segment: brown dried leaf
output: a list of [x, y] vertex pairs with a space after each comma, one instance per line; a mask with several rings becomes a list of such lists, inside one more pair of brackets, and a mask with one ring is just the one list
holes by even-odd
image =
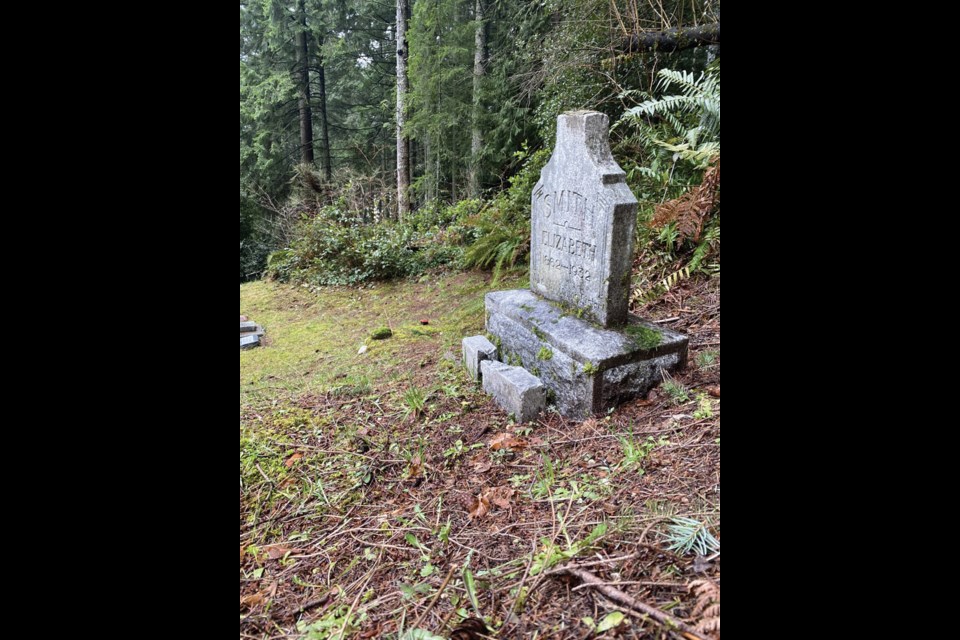
[[253, 607], [262, 604], [275, 596], [278, 588], [278, 582], [274, 580], [267, 588], [253, 594], [250, 594], [241, 598], [240, 603], [241, 607]]
[[409, 470], [409, 477], [414, 478], [419, 477], [423, 475], [423, 461], [421, 456], [415, 456], [411, 458]]
[[240, 605], [243, 607], [253, 607], [263, 603], [265, 598], [261, 592], [256, 593], [245, 596], [240, 598]]
[[285, 465], [288, 469], [293, 467], [298, 461], [304, 458], [303, 454], [298, 452], [292, 455], [285, 463]]
[[488, 491], [487, 496], [490, 503], [502, 509], [510, 509], [512, 506], [512, 499], [515, 495], [516, 491], [509, 487], [499, 487]]
[[490, 442], [490, 446], [493, 451], [507, 450], [514, 451], [526, 448], [530, 445], [528, 442], [522, 439], [517, 438], [514, 434], [508, 432], [495, 436]]
[[471, 501], [469, 512], [469, 516], [471, 520], [476, 520], [484, 517], [490, 512], [490, 501], [481, 494]]
[[289, 553], [300, 553], [302, 550], [289, 547], [281, 544], [271, 545], [263, 547], [262, 550], [266, 555], [269, 560], [277, 560], [281, 559]]
[[715, 398], [720, 398], [720, 385], [717, 385], [706, 388], [709, 395]]
[[493, 465], [492, 461], [488, 460], [479, 462], [475, 465], [474, 469], [477, 474], [484, 474], [488, 472], [492, 469]]

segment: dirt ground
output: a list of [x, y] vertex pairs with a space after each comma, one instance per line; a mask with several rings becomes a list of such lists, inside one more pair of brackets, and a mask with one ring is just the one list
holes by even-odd
[[[269, 346], [240, 356], [240, 637], [248, 639], [443, 638], [563, 639], [610, 638], [719, 638], [720, 537], [720, 277], [686, 283], [643, 311], [644, 316], [692, 337], [688, 370], [654, 392], [609, 414], [576, 424], [550, 411], [533, 424], [515, 425], [468, 380], [459, 365], [458, 340], [483, 326], [482, 293], [490, 287], [479, 275], [395, 285], [360, 293], [317, 293], [263, 284], [241, 291], [241, 310], [265, 325]], [[393, 326], [394, 338], [379, 344], [365, 338], [381, 324]], [[489, 629], [468, 620], [483, 618]]]

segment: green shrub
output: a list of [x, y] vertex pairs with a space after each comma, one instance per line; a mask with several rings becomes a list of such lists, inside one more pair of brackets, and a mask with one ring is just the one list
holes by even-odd
[[368, 223], [369, 217], [348, 213], [344, 207], [326, 207], [312, 217], [305, 216], [291, 246], [270, 255], [266, 262], [267, 276], [284, 281], [309, 283], [316, 285], [348, 285], [413, 276], [444, 267], [458, 267], [492, 269], [498, 279], [503, 270], [522, 262], [530, 251], [530, 204], [533, 190], [549, 157], [548, 150], [531, 154], [525, 151], [517, 155], [524, 167], [510, 181], [510, 187], [491, 201], [467, 200], [449, 206], [433, 203], [425, 205], [403, 222]]
[[510, 187], [502, 192], [481, 211], [469, 221], [476, 231], [477, 239], [464, 255], [464, 265], [468, 268], [490, 269], [494, 271], [494, 282], [498, 281], [503, 271], [518, 264], [529, 255], [531, 204], [533, 191], [540, 178], [540, 174], [550, 157], [550, 150], [541, 150], [531, 154], [526, 150], [518, 155], [526, 160], [523, 169], [510, 180]]

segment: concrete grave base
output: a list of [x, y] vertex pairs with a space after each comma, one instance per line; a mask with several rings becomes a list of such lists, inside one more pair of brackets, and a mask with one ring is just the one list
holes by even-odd
[[567, 311], [557, 304], [543, 299], [528, 290], [491, 292], [486, 296], [487, 330], [499, 340], [501, 359], [508, 365], [521, 366], [542, 380], [551, 393], [550, 403], [555, 404], [564, 416], [574, 419], [584, 419], [646, 394], [662, 380], [662, 369], [671, 372], [685, 368], [690, 340], [686, 336], [643, 321], [632, 315], [627, 325], [619, 330], [605, 329], [576, 317], [576, 311]]

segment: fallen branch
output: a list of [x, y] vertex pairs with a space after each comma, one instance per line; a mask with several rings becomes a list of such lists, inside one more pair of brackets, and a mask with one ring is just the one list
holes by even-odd
[[553, 572], [556, 576], [565, 574], [575, 578], [588, 585], [613, 602], [637, 612], [648, 616], [663, 626], [668, 630], [681, 632], [688, 640], [707, 640], [692, 627], [656, 608], [639, 601], [625, 593], [611, 586], [593, 574], [583, 570], [571, 567], [564, 567]]
[[685, 28], [676, 28], [658, 32], [644, 32], [636, 33], [626, 38], [622, 45], [624, 52], [631, 53], [642, 51], [651, 51], [669, 52], [678, 51], [700, 46], [716, 45], [720, 44], [720, 22], [717, 23]]

